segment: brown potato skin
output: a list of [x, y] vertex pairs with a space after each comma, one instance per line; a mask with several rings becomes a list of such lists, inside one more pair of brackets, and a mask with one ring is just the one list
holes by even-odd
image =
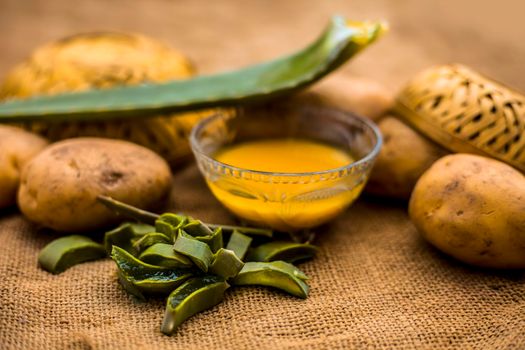
[[[109, 32], [80, 33], [79, 34], [48, 43], [35, 49], [30, 56], [8, 72], [4, 82], [0, 82], [0, 99], [21, 99], [39, 95], [53, 95], [64, 92], [83, 91], [90, 89], [103, 89], [125, 85], [133, 85], [150, 82], [163, 82], [180, 79], [188, 79], [196, 74], [195, 67], [184, 54], [160, 41], [140, 34]], [[163, 156], [172, 166], [177, 166], [192, 156], [188, 140], [192, 127], [201, 120], [215, 113], [214, 109], [171, 114], [162, 114], [148, 118], [141, 118], [130, 120], [64, 121], [56, 122], [30, 122], [24, 124], [24, 128], [54, 141], [77, 137], [98, 137], [127, 140], [144, 146]]]
[[368, 183], [365, 189], [367, 193], [380, 196], [384, 196], [408, 200], [417, 181], [422, 174], [437, 160], [449, 152], [420, 134], [400, 120], [393, 116], [387, 116], [380, 120], [378, 125], [383, 136], [383, 145], [373, 169]]
[[334, 107], [343, 110], [352, 112], [369, 118], [373, 120], [378, 120], [393, 107], [393, 95], [384, 87], [379, 83], [370, 79], [353, 77], [352, 78], [335, 75], [322, 80], [309, 89], [296, 95], [293, 99], [301, 103], [309, 103], [314, 105]]
[[159, 156], [146, 148], [126, 141], [94, 138], [76, 138], [55, 143], [47, 148], [26, 165], [22, 173], [18, 197], [19, 206], [24, 215], [31, 221], [58, 231], [69, 232], [86, 232], [106, 227], [116, 221], [117, 216], [95, 200], [98, 195], [107, 195], [132, 205], [146, 209], [152, 209], [159, 206], [167, 197], [171, 186], [171, 173], [168, 164]]
[[502, 162], [481, 156], [466, 154], [455, 154], [441, 158], [426, 172], [421, 177], [417, 183], [409, 203], [409, 216], [422, 235], [432, 244], [444, 252], [466, 263], [482, 267], [499, 268], [525, 268], [525, 177], [521, 172]]
[[17, 127], [5, 125], [0, 125], [0, 209], [15, 205], [16, 203], [16, 196], [19, 184], [21, 170], [26, 163], [48, 145], [48, 141], [46, 139]]

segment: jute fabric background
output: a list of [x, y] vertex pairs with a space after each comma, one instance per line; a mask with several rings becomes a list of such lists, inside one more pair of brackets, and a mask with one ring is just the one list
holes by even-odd
[[[311, 277], [311, 296], [306, 300], [299, 300], [269, 289], [247, 287], [230, 290], [222, 304], [191, 319], [172, 337], [163, 336], [159, 331], [164, 305], [163, 299], [140, 304], [129, 298], [116, 281], [114, 264], [107, 260], [78, 265], [57, 277], [38, 269], [36, 262], [38, 251], [54, 237], [27, 223], [15, 210], [1, 212], [0, 220], [0, 349], [281, 349], [430, 348], [525, 349], [525, 278], [522, 272], [505, 273], [479, 270], [453, 261], [423, 242], [406, 216], [404, 204], [362, 198], [352, 208], [317, 235], [322, 250], [318, 258], [301, 266]], [[388, 18], [392, 25], [391, 34], [337, 74], [372, 77], [395, 90], [413, 74], [431, 64], [458, 61], [471, 65], [525, 91], [521, 58], [525, 53], [525, 46], [519, 33], [525, 32], [522, 1], [504, 1], [493, 4], [477, 1], [381, 1], [261, 1], [126, 1], [122, 0], [66, 1], [28, 1], [0, 0], [0, 75], [38, 44], [76, 32], [97, 29], [113, 29], [143, 32], [166, 40], [189, 54], [203, 73], [232, 68], [275, 56], [299, 47], [315, 36], [331, 14], [337, 12], [356, 18]], [[193, 164], [174, 173], [173, 208], [210, 222], [230, 223], [233, 219], [211, 196]]]

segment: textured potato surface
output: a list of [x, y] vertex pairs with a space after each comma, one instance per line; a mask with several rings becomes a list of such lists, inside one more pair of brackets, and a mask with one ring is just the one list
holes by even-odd
[[307, 102], [316, 105], [334, 107], [342, 110], [354, 112], [359, 115], [367, 117], [373, 120], [377, 120], [383, 116], [393, 105], [393, 95], [384, 87], [376, 81], [364, 78], [352, 78], [333, 76], [322, 80], [311, 88], [294, 96], [293, 99], [302, 102]]
[[162, 203], [167, 197], [171, 184], [171, 174], [168, 164], [160, 156], [141, 146], [124, 141], [93, 138], [76, 138], [55, 143], [47, 148], [26, 165], [22, 173], [18, 199], [20, 209], [27, 218], [43, 226], [60, 231], [76, 232], [93, 230], [107, 226], [116, 220], [116, 215], [96, 201], [98, 195], [106, 195], [138, 207], [151, 209]]
[[39, 152], [48, 145], [48, 142], [42, 137], [13, 126], [0, 125], [0, 209], [14, 205], [16, 202], [16, 195], [19, 183], [21, 170], [26, 163]]
[[420, 176], [437, 160], [448, 153], [446, 150], [420, 134], [398, 119], [392, 116], [385, 116], [378, 124], [383, 136], [383, 146], [378, 156], [366, 188], [366, 192], [376, 195], [405, 199], [409, 198], [416, 183]]
[[414, 224], [428, 241], [444, 252], [460, 260], [473, 265], [496, 268], [525, 268], [525, 175], [503, 162], [479, 156], [466, 154], [455, 154], [440, 158], [418, 181], [409, 203], [409, 214]]

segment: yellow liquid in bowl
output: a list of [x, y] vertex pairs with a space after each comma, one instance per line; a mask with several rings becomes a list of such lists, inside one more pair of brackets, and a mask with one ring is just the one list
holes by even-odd
[[[228, 209], [238, 216], [252, 222], [285, 231], [314, 227], [331, 219], [343, 211], [350, 203], [354, 201], [362, 190], [363, 184], [335, 172], [323, 175], [284, 177], [277, 175], [241, 177], [225, 175], [213, 180], [208, 179], [207, 183], [214, 194]], [[342, 167], [354, 162], [352, 156], [339, 148], [305, 139], [271, 139], [237, 144], [219, 151], [214, 157], [218, 161], [239, 168], [256, 171], [287, 173], [301, 173], [323, 171]]]

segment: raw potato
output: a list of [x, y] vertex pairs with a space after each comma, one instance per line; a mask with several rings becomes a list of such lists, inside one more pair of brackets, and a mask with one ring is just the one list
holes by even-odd
[[348, 78], [339, 76], [335, 76], [324, 79], [310, 89], [293, 98], [317, 105], [328, 106], [350, 111], [362, 116], [377, 120], [385, 114], [393, 105], [393, 96], [380, 84], [372, 80], [361, 78]]
[[473, 265], [496, 268], [525, 268], [525, 175], [503, 162], [479, 156], [466, 154], [453, 154], [438, 160], [419, 180], [410, 199], [409, 212], [412, 221], [424, 237], [436, 247], [458, 259]]
[[26, 163], [49, 144], [44, 138], [13, 126], [0, 125], [0, 209], [16, 204], [16, 195], [18, 188], [21, 170]]
[[124, 141], [93, 138], [78, 138], [55, 143], [47, 148], [26, 165], [22, 173], [18, 199], [20, 209], [27, 218], [41, 225], [60, 231], [74, 232], [94, 230], [105, 227], [115, 222], [117, 216], [95, 200], [98, 195], [103, 194], [141, 208], [154, 209], [167, 199], [171, 184], [171, 174], [168, 164], [157, 154], [141, 146]]
[[403, 199], [408, 199], [419, 177], [437, 160], [448, 153], [448, 152], [430, 140], [424, 137], [407, 125], [398, 119], [392, 116], [387, 116], [380, 121], [379, 127], [383, 135], [383, 147], [379, 154], [366, 187], [367, 192], [375, 195], [386, 196]]
[[[51, 95], [63, 92], [80, 91], [96, 88], [101, 89], [122, 85], [134, 85], [147, 82], [163, 82], [176, 79], [186, 79], [195, 76], [195, 68], [184, 54], [156, 39], [137, 34], [100, 32], [80, 34], [55, 41], [37, 48], [28, 58], [9, 71], [4, 82], [0, 86], [0, 99], [25, 98], [37, 95]], [[212, 111], [193, 111], [191, 112], [159, 116], [145, 119], [79, 122], [69, 121], [49, 123], [41, 122], [27, 123], [24, 127], [53, 141], [77, 137], [101, 137], [127, 140], [144, 146], [163, 156], [170, 164], [175, 165], [191, 156], [191, 152], [188, 141], [188, 136], [194, 124], [211, 115]]]

